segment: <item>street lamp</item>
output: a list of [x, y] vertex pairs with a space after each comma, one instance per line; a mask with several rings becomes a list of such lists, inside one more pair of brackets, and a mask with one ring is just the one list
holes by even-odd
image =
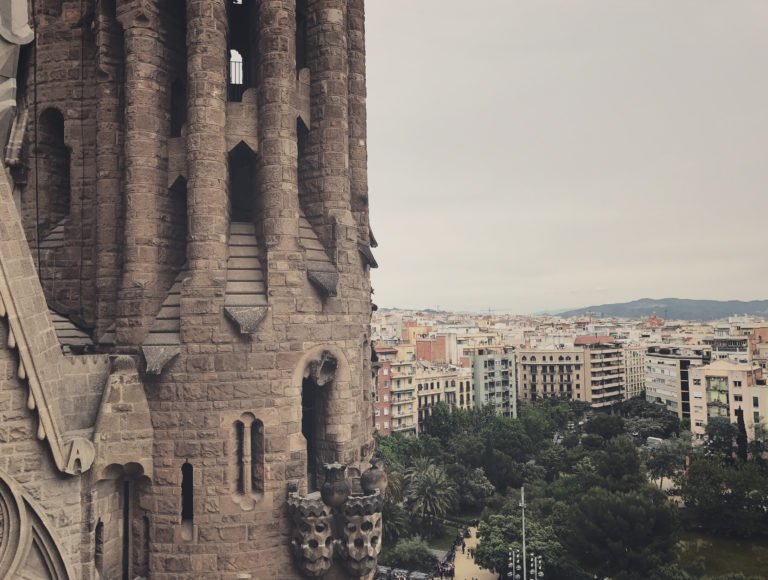
[[519, 506], [522, 510], [522, 554], [523, 580], [528, 580], [526, 566], [526, 545], [525, 522], [525, 512], [526, 506], [524, 496], [524, 486], [521, 486], [521, 500]]
[[544, 578], [542, 556], [532, 553], [531, 555], [530, 568], [531, 572], [532, 580], [536, 580]]
[[510, 546], [509, 550], [509, 554], [508, 569], [507, 577], [511, 579], [517, 580], [521, 580], [521, 575], [520, 554], [518, 550], [513, 550]]

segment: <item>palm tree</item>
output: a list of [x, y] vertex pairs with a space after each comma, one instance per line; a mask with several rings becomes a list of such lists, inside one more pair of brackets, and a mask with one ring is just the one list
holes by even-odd
[[443, 468], [430, 464], [428, 464], [418, 471], [414, 470], [410, 475], [409, 482], [404, 495], [406, 506], [416, 524], [422, 526], [427, 537], [432, 537], [439, 526], [440, 521], [457, 502], [458, 496], [455, 483], [448, 476]]

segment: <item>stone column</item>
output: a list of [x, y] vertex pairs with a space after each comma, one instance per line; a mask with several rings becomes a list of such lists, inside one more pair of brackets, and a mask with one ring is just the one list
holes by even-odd
[[114, 322], [116, 301], [120, 275], [121, 229], [119, 225], [122, 218], [121, 179], [120, 155], [122, 143], [121, 113], [118, 83], [123, 50], [119, 24], [114, 13], [107, 13], [105, 4], [101, 2], [96, 18], [97, 66], [97, 82], [98, 106], [96, 112], [96, 234], [97, 242], [96, 255], [97, 283], [96, 290], [96, 336], [100, 338], [108, 326]]
[[181, 306], [182, 326], [182, 342], [209, 342], [220, 321], [220, 306], [216, 298], [223, 295], [226, 272], [228, 213], [228, 182], [226, 141], [227, 55], [227, 23], [226, 0], [187, 0], [187, 126], [188, 216], [189, 228], [187, 254], [190, 278], [183, 285]]
[[125, 241], [123, 250], [124, 266], [116, 334], [118, 345], [136, 345], [141, 343], [162, 301], [165, 289], [158, 287], [157, 281], [160, 274], [158, 247], [155, 243], [160, 217], [157, 210], [157, 199], [165, 194], [167, 178], [167, 159], [166, 155], [167, 125], [166, 113], [167, 89], [164, 66], [164, 49], [160, 36], [160, 28], [156, 0], [137, 0], [121, 4], [118, 9], [118, 18], [124, 30], [125, 77]]
[[[263, 210], [263, 232], [268, 251], [268, 286], [270, 297], [283, 293], [281, 287], [299, 286], [298, 267], [298, 207], [296, 111], [291, 103], [291, 96], [296, 86], [295, 57], [295, 0], [264, 0], [258, 4], [258, 24], [259, 36], [257, 72], [260, 162], [258, 184]], [[276, 301], [269, 301], [275, 307]]]
[[351, 209], [357, 226], [360, 241], [366, 245], [370, 244], [369, 231], [367, 162], [366, 68], [365, 61], [364, 0], [348, 0], [348, 64], [349, 68], [348, 83], [349, 167]]
[[[312, 122], [306, 156], [315, 171], [307, 186], [308, 191], [312, 197], [319, 197], [323, 217], [311, 216], [313, 222], [324, 221], [318, 233], [332, 250], [338, 267], [343, 270], [342, 263], [349, 261], [339, 255], [340, 246], [344, 245], [348, 235], [347, 228], [354, 227], [350, 207], [349, 161], [347, 1], [347, 0], [310, 0], [308, 4], [307, 45], [307, 60], [311, 73], [311, 114]], [[355, 233], [351, 246], [358, 238]]]

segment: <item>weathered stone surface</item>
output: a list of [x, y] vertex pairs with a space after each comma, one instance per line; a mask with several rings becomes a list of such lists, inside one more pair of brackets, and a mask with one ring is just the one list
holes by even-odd
[[[36, 519], [54, 562], [59, 554], [70, 578], [122, 577], [125, 564], [129, 576], [160, 579], [298, 578], [310, 569], [295, 567], [286, 489], [306, 494], [323, 484], [322, 464], [344, 462], [358, 475], [372, 448], [373, 420], [367, 338], [371, 304], [367, 262], [359, 257], [358, 242], [368, 244], [363, 0], [242, 0], [128, 0], [117, 2], [34, 2], [35, 48], [17, 75], [26, 107], [15, 117], [14, 144], [8, 149], [14, 184], [0, 178], [0, 468], [47, 518]], [[90, 333], [95, 355], [64, 356], [51, 323], [49, 307]], [[24, 1], [0, 0], [0, 38], [9, 6], [28, 6]], [[326, 571], [327, 578], [345, 577], [338, 561]], [[122, 538], [125, 530], [132, 536], [125, 563]]]

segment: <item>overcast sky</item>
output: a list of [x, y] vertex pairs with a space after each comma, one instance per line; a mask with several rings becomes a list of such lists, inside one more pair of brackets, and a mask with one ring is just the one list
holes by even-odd
[[519, 312], [582, 306], [643, 298], [768, 299], [768, 0], [474, 0], [366, 0], [370, 212], [380, 268], [373, 271], [374, 300], [379, 306]]

